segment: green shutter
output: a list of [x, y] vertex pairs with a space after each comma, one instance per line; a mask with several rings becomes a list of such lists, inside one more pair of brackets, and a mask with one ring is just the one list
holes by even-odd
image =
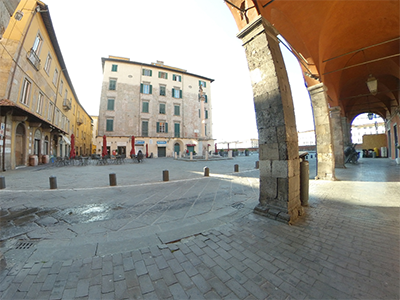
[[174, 87], [172, 90], [172, 97], [174, 97]]
[[145, 75], [145, 69], [142, 69], [142, 75]]
[[140, 87], [140, 93], [143, 93], [143, 84], [141, 82]]
[[204, 80], [204, 87], [206, 87], [206, 82]]
[[168, 123], [165, 123], [165, 132], [168, 133]]
[[156, 127], [156, 132], [159, 133], [159, 122], [156, 123], [157, 129]]
[[150, 76], [152, 76], [152, 70], [150, 70]]
[[161, 72], [159, 70], [158, 74], [158, 78], [161, 78]]
[[168, 73], [166, 73], [166, 75], [165, 79], [168, 79]]
[[178, 98], [182, 98], [182, 90], [180, 90], [180, 97]]
[[201, 80], [199, 80], [199, 86], [201, 86]]
[[205, 95], [205, 103], [207, 103], [208, 102], [207, 95]]
[[205, 110], [205, 119], [208, 119], [208, 110]]
[[149, 90], [149, 94], [152, 94], [152, 85], [150, 85]]

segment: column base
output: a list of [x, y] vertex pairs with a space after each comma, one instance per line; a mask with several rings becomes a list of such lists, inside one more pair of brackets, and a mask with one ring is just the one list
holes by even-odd
[[327, 175], [325, 176], [317, 176], [316, 175], [315, 180], [326, 180], [333, 181], [337, 181], [337, 178], [333, 175]]
[[290, 215], [287, 211], [284, 211], [281, 209], [275, 207], [271, 207], [267, 205], [258, 204], [254, 209], [254, 213], [264, 216], [268, 218], [282, 222], [287, 224], [291, 224], [298, 219], [298, 217], [303, 215], [304, 211], [303, 207], [299, 207], [294, 209]]

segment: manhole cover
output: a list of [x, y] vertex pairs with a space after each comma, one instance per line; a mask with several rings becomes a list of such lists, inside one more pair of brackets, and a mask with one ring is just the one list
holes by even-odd
[[244, 206], [244, 204], [240, 202], [232, 204], [232, 207], [236, 209], [242, 209]]
[[34, 242], [28, 241], [19, 241], [16, 246], [16, 249], [30, 249], [34, 244]]

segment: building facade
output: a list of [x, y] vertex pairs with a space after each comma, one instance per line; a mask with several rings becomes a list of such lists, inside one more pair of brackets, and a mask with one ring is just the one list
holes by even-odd
[[0, 146], [0, 158], [1, 170], [13, 169], [19, 166], [32, 165], [49, 162], [52, 157], [60, 157], [69, 156], [71, 148], [71, 135], [74, 134], [74, 143], [77, 156], [91, 153], [92, 128], [91, 119], [80, 103], [76, 94], [67, 70], [56, 36], [51, 19], [48, 6], [39, 1], [28, 0], [20, 2], [9, 22], [0, 41]]
[[103, 79], [98, 123], [97, 154], [102, 153], [103, 139], [104, 134], [107, 139], [107, 148], [109, 153], [114, 153], [130, 155], [132, 148], [132, 136], [134, 136], [134, 148], [135, 154], [140, 150], [150, 156], [157, 157], [173, 157], [175, 153], [179, 156], [185, 155], [186, 151], [201, 155], [214, 150], [212, 134], [211, 84], [214, 80], [205, 77], [189, 73], [185, 70], [165, 65], [160, 60], [156, 63], [148, 64], [131, 61], [127, 58], [109, 56], [109, 58], [102, 58], [103, 74]]

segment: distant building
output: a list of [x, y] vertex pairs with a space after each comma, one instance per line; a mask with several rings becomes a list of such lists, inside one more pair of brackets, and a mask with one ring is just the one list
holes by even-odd
[[298, 145], [301, 146], [312, 146], [316, 145], [315, 135], [315, 131], [313, 130], [307, 130], [309, 131], [298, 132]]
[[385, 134], [385, 124], [382, 118], [375, 114], [372, 115], [372, 119], [368, 119], [368, 114], [362, 114], [357, 117], [353, 122], [351, 128], [351, 135], [352, 143], [357, 144], [363, 144], [363, 135], [368, 135]]
[[[39, 1], [27, 0], [19, 2], [3, 33], [0, 41], [2, 48], [0, 55], [0, 160], [1, 170], [13, 169], [19, 166], [34, 165], [38, 163], [47, 163], [50, 156], [69, 156], [71, 148], [71, 134], [75, 135], [75, 150], [77, 155], [85, 155], [90, 154], [92, 129], [90, 117], [80, 103], [76, 94], [70, 78], [53, 28], [48, 6]], [[14, 3], [15, 1], [1, 1], [0, 7], [6, 3]], [[2, 19], [1, 27], [8, 22]]]
[[206, 77], [189, 73], [185, 70], [165, 65], [160, 60], [156, 63], [148, 64], [131, 61], [127, 58], [109, 56], [109, 58], [102, 58], [103, 80], [98, 121], [97, 151], [100, 155], [103, 144], [103, 135], [107, 137], [107, 148], [110, 153], [115, 152], [129, 156], [132, 148], [131, 143], [131, 137], [135, 136], [135, 154], [140, 150], [156, 157], [173, 156], [175, 152], [180, 156], [188, 151], [202, 154], [213, 149], [214, 145], [212, 135], [211, 86], [213, 80]]

